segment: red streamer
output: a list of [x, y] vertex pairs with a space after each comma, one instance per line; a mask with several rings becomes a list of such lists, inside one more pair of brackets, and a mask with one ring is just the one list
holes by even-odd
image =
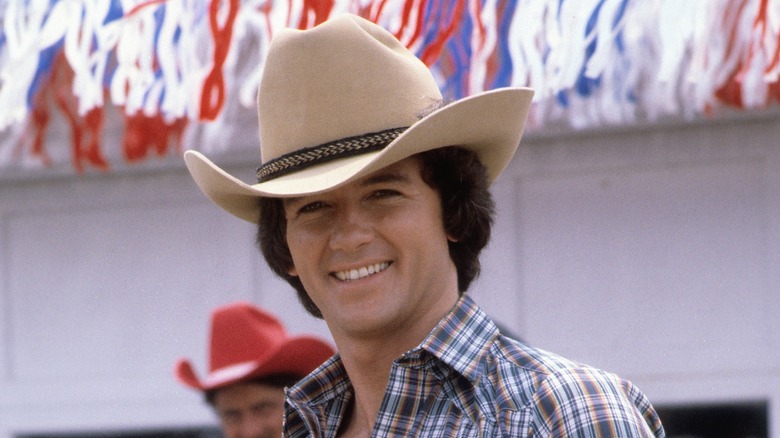
[[[738, 56], [739, 62], [735, 69], [722, 84], [714, 92], [716, 98], [724, 104], [744, 109], [746, 106], [742, 87], [746, 76], [753, 67], [754, 60], [761, 52], [767, 38], [767, 32], [771, 31], [768, 21], [768, 14], [769, 0], [761, 0], [755, 18], [750, 29], [740, 29], [741, 17], [745, 12], [748, 2], [743, 0], [738, 3], [728, 5], [724, 17], [723, 27], [728, 30], [729, 39], [726, 54], [727, 59], [732, 56]], [[780, 61], [780, 35], [772, 35], [779, 40], [773, 53], [767, 53], [768, 61], [762, 72], [766, 74], [775, 69]], [[780, 100], [778, 81], [767, 81], [767, 97], [764, 105], [770, 104], [772, 100]], [[737, 44], [740, 40], [739, 35], [743, 32], [750, 36], [744, 47]]]
[[131, 163], [141, 161], [147, 158], [150, 153], [154, 153], [159, 157], [167, 155], [170, 151], [181, 152], [181, 140], [188, 122], [185, 116], [168, 123], [160, 113], [153, 116], [147, 116], [141, 113], [125, 116], [125, 135], [123, 145], [124, 160]]
[[218, 20], [218, 16], [221, 0], [212, 0], [209, 9], [209, 24], [214, 43], [213, 65], [203, 84], [200, 106], [200, 120], [215, 120], [223, 107], [225, 99], [225, 86], [222, 68], [230, 48], [233, 26], [240, 5], [238, 0], [228, 0], [228, 11], [224, 26], [220, 27]]
[[[88, 165], [104, 171], [110, 167], [102, 152], [100, 142], [104, 119], [104, 112], [102, 107], [94, 108], [83, 115], [78, 114], [78, 98], [71, 93], [74, 74], [62, 51], [53, 60], [51, 71], [43, 81], [39, 90], [34, 99], [34, 104], [29, 123], [29, 131], [33, 133], [31, 156], [40, 158], [45, 166], [50, 166], [52, 162], [51, 157], [45, 149], [44, 143], [50, 119], [50, 102], [53, 101], [63, 114], [71, 129], [72, 165], [79, 174], [83, 173]], [[17, 147], [14, 155], [23, 154], [21, 142]]]
[[[303, 0], [303, 10], [298, 25], [298, 29], [307, 29], [322, 23], [328, 18], [334, 6], [335, 2], [334, 0]], [[309, 20], [310, 12], [314, 15], [313, 20]]]
[[[435, 38], [420, 54], [420, 59], [427, 65], [433, 65], [438, 59], [445, 46], [457, 29], [463, 18], [464, 6], [464, 0], [458, 0], [452, 7], [454, 8], [451, 19], [447, 22], [445, 13], [440, 14], [439, 21], [435, 28], [439, 30]], [[479, 22], [480, 30], [484, 29]], [[423, 14], [421, 9], [420, 14]]]

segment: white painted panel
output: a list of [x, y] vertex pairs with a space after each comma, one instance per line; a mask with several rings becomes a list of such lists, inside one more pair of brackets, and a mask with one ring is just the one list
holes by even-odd
[[[207, 256], [213, 238], [236, 234], [237, 229], [226, 229], [214, 221], [186, 221], [182, 219], [204, 213], [198, 206], [172, 206], [141, 211], [136, 208], [109, 208], [105, 210], [40, 212], [16, 215], [8, 224], [8, 248], [13, 255], [9, 264], [9, 279], [12, 358], [11, 376], [17, 380], [49, 379], [117, 376], [138, 377], [156, 372], [172, 360], [171, 354], [188, 335], [172, 316], [172, 305], [187, 308], [197, 303], [196, 295], [245, 288], [247, 284], [248, 264], [209, 262]], [[206, 278], [204, 268], [209, 265], [223, 277]]]
[[189, 415], [207, 413], [199, 395], [174, 381], [172, 369], [176, 359], [183, 356], [192, 359], [200, 373], [205, 369], [208, 316], [214, 306], [233, 300], [252, 298], [253, 280], [254, 226], [236, 221], [205, 199], [185, 173], [145, 174], [110, 179], [88, 178], [3, 188], [2, 227], [3, 332], [4, 359], [0, 374], [0, 411], [9, 412], [16, 406], [23, 411], [35, 411], [34, 406], [57, 406], [72, 425], [79, 426], [95, 420], [96, 405], [113, 407], [100, 412], [114, 412], [103, 421], [125, 418], [125, 410], [142, 399], [150, 408], [148, 421], [162, 414], [151, 406], [176, 400]]
[[695, 166], [637, 169], [630, 172], [606, 172], [530, 178], [520, 181], [517, 189], [522, 232], [524, 287], [526, 294], [528, 337], [540, 345], [571, 357], [611, 369], [629, 370], [633, 373], [719, 371], [746, 366], [738, 356], [750, 355], [760, 364], [773, 312], [769, 310], [766, 265], [767, 222], [764, 162], [758, 161], [732, 161]]
[[516, 188], [511, 175], [503, 174], [491, 188], [496, 205], [496, 217], [491, 233], [491, 239], [480, 257], [481, 273], [471, 286], [468, 293], [473, 297], [483, 310], [511, 336], [523, 339], [527, 335], [521, 327], [521, 319], [524, 295], [520, 287], [522, 278], [521, 249], [518, 245], [519, 230], [514, 216], [515, 192]]

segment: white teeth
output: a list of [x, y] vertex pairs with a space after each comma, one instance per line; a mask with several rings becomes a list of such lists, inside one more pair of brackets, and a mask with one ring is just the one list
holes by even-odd
[[349, 281], [361, 279], [380, 272], [384, 270], [389, 266], [389, 262], [381, 262], [383, 263], [378, 263], [359, 268], [360, 269], [353, 269], [346, 271], [339, 271], [334, 274], [339, 280], [344, 281]]

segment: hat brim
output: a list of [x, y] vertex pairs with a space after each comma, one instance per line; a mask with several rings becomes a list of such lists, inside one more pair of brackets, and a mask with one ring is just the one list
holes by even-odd
[[185, 359], [179, 360], [175, 367], [175, 375], [179, 381], [185, 385], [194, 389], [205, 391], [216, 389], [253, 378], [281, 374], [304, 377], [324, 362], [334, 354], [334, 350], [324, 342], [314, 337], [302, 336], [292, 338], [264, 356], [255, 361], [244, 363], [227, 373], [222, 370], [215, 370], [202, 379], [197, 376], [190, 361]]
[[418, 121], [382, 150], [350, 157], [312, 166], [268, 181], [252, 185], [246, 184], [224, 171], [199, 152], [190, 150], [184, 154], [186, 164], [195, 182], [209, 199], [233, 215], [256, 224], [259, 219], [258, 198], [263, 197], [291, 197], [308, 195], [330, 190], [420, 152], [446, 146], [457, 146], [475, 151], [486, 168], [489, 181], [494, 181], [508, 164], [517, 149], [524, 130], [534, 91], [528, 88], [502, 88], [467, 97], [441, 108]]

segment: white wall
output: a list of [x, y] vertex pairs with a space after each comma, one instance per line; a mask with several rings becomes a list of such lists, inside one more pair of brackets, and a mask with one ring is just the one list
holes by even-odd
[[[530, 136], [493, 189], [500, 209], [493, 240], [483, 258], [483, 273], [471, 292], [491, 315], [537, 346], [622, 374], [637, 383], [655, 403], [771, 400], [772, 436], [780, 437], [780, 261], [780, 119], [769, 117], [674, 126], [668, 125], [627, 130]], [[314, 332], [327, 337], [325, 325], [302, 312], [292, 291], [268, 272], [254, 245], [254, 227], [222, 212], [204, 198], [179, 163], [153, 171], [126, 170], [106, 175], [0, 180], [0, 438], [24, 432], [170, 427], [213, 423], [213, 418], [196, 394], [173, 381], [172, 366], [181, 355], [193, 359], [200, 371], [205, 369], [208, 313], [214, 306], [238, 299], [250, 299], [278, 313], [293, 332]], [[230, 167], [233, 173], [250, 182], [256, 163]], [[256, 138], [254, 126], [245, 138]]]

